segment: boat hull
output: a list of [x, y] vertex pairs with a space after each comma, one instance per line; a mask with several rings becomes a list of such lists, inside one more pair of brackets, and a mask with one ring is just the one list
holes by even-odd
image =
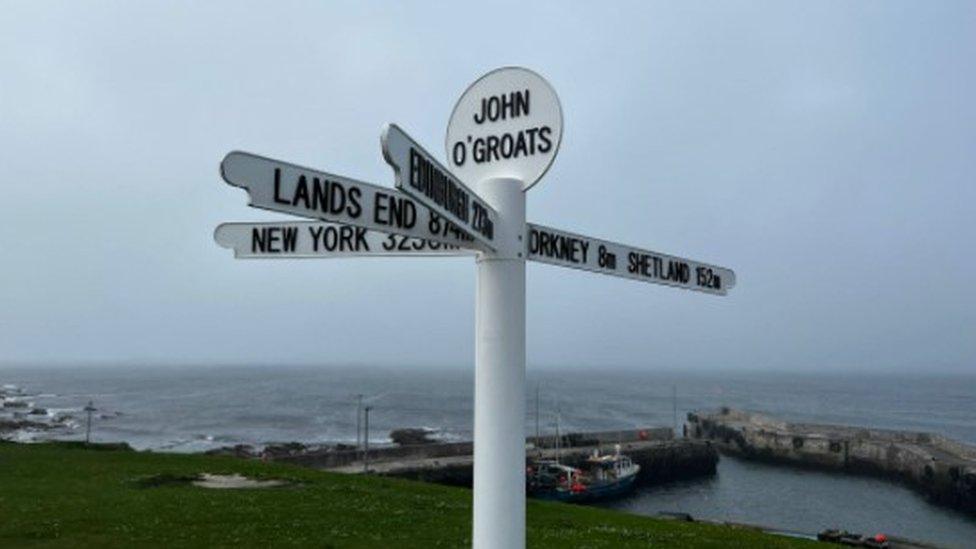
[[574, 492], [570, 490], [560, 489], [540, 490], [528, 493], [532, 497], [538, 499], [575, 503], [585, 503], [621, 497], [629, 493], [634, 487], [636, 475], [632, 475], [611, 482], [588, 485], [585, 490]]

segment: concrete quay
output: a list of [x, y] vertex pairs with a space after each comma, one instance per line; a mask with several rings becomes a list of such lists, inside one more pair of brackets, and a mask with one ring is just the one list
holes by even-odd
[[[593, 451], [612, 452], [615, 444], [620, 444], [621, 451], [642, 467], [637, 481], [638, 485], [652, 485], [675, 480], [714, 475], [719, 455], [712, 445], [706, 441], [674, 440], [670, 428], [646, 428], [637, 430], [588, 433], [568, 433], [561, 438], [560, 449], [556, 451], [554, 437], [528, 438], [526, 453], [529, 458], [553, 459], [558, 456], [561, 462], [573, 466], [581, 465]], [[370, 473], [457, 486], [471, 486], [473, 461], [471, 442], [461, 442], [370, 448], [369, 469]], [[363, 452], [323, 450], [299, 455], [278, 457], [274, 460], [337, 472], [357, 474], [364, 472]]]
[[689, 412], [684, 429], [688, 438], [712, 442], [721, 452], [749, 459], [876, 475], [899, 479], [936, 502], [971, 513], [976, 514], [976, 448], [952, 440], [937, 434], [831, 425], [789, 423], [763, 414], [726, 408], [713, 411]]

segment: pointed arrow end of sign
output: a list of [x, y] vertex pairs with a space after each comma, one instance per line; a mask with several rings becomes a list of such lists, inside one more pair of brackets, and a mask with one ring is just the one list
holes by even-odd
[[241, 185], [233, 181], [229, 174], [230, 168], [230, 164], [236, 159], [245, 154], [240, 151], [230, 151], [223, 159], [220, 164], [219, 169], [221, 178], [228, 184], [237, 187], [241, 187]]
[[396, 169], [397, 167], [393, 160], [388, 147], [388, 139], [390, 131], [401, 131], [397, 125], [392, 123], [388, 123], [384, 127], [381, 133], [380, 140], [382, 153], [385, 161]]
[[728, 272], [730, 276], [730, 279], [726, 281], [726, 290], [734, 288], [736, 284], [736, 275], [733, 270], [729, 269]]
[[[398, 164], [396, 160], [397, 155], [390, 149], [397, 143], [403, 143], [405, 134], [395, 123], [389, 123], [384, 128], [380, 137], [382, 153], [385, 161], [394, 170], [394, 186], [401, 189], [403, 175], [402, 174], [403, 167]], [[395, 137], [391, 140], [391, 135]]]
[[223, 248], [234, 249], [234, 245], [230, 236], [230, 223], [222, 223], [215, 228], [213, 235], [214, 241]]
[[221, 162], [219, 168], [221, 178], [229, 185], [246, 190], [248, 194], [248, 201], [249, 205], [254, 205], [252, 190], [253, 181], [250, 181], [249, 166], [254, 164], [254, 160], [270, 160], [253, 154], [242, 151], [235, 150], [227, 153]]

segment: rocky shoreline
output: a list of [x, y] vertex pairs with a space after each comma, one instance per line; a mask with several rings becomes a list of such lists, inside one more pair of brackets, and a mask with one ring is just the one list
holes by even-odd
[[67, 412], [50, 410], [35, 406], [33, 398], [38, 395], [26, 392], [16, 385], [5, 384], [0, 387], [0, 440], [23, 441], [30, 441], [40, 434], [63, 431], [69, 431], [77, 427], [76, 417]]
[[[86, 413], [83, 406], [66, 407], [46, 407], [36, 404], [42, 400], [50, 400], [59, 396], [30, 391], [13, 384], [0, 384], [0, 441], [15, 442], [33, 442], [77, 439], [84, 436]], [[92, 420], [101, 422], [121, 417], [123, 412], [115, 411], [97, 410], [93, 413]]]
[[[280, 443], [270, 443], [262, 446], [250, 444], [238, 444], [211, 449], [203, 452], [208, 455], [219, 455], [250, 459], [272, 460], [297, 457], [309, 455], [326, 455], [331, 454], [344, 455], [357, 452], [356, 446], [342, 443], [324, 444], [307, 444], [295, 441]], [[380, 445], [375, 448], [381, 452], [383, 448], [412, 446], [434, 445], [443, 443], [436, 438], [437, 431], [423, 428], [401, 428], [390, 431], [389, 438], [392, 444]]]

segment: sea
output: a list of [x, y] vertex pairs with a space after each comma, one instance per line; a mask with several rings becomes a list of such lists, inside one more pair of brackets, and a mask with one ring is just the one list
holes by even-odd
[[[215, 366], [80, 365], [69, 367], [0, 367], [0, 386], [9, 394], [16, 390], [36, 413], [63, 419], [63, 427], [46, 432], [20, 432], [11, 436], [23, 442], [47, 438], [76, 439], [85, 437], [85, 404], [93, 404], [92, 438], [97, 441], [124, 441], [138, 449], [174, 452], [196, 452], [236, 444], [264, 445], [292, 441], [312, 444], [356, 442], [358, 405], [371, 406], [369, 438], [372, 444], [389, 443], [390, 430], [409, 427], [426, 428], [441, 440], [470, 440], [473, 420], [473, 373], [470, 368], [436, 369], [419, 367], [232, 365]], [[593, 368], [528, 368], [526, 434], [580, 431], [625, 431], [654, 426], [681, 426], [687, 412], [724, 406], [764, 412], [787, 420], [935, 432], [976, 446], [976, 375], [869, 374], [819, 373], [604, 371]], [[976, 548], [976, 518], [929, 502], [922, 496], [893, 481], [748, 462], [723, 456], [714, 477], [640, 489], [629, 497], [604, 505], [634, 513], [684, 512], [699, 518], [752, 524], [810, 535], [828, 527], [863, 533], [897, 535], [949, 547]]]

